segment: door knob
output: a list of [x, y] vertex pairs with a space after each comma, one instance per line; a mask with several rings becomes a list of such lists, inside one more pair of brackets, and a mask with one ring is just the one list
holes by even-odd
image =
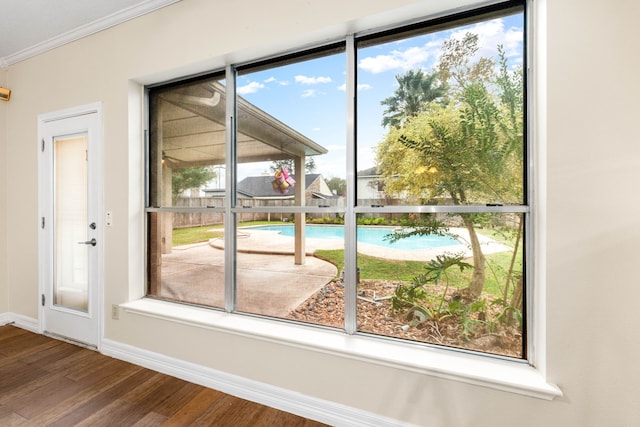
[[98, 241], [94, 238], [93, 238], [90, 240], [82, 242], [78, 242], [78, 244], [83, 244], [87, 245], [96, 246], [97, 242]]

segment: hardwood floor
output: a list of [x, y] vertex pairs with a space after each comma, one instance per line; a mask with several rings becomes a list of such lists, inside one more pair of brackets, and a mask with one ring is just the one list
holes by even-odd
[[323, 424], [238, 398], [125, 362], [102, 355], [94, 351], [26, 331], [10, 325], [0, 326], [0, 426], [235, 426], [286, 426], [315, 427]]

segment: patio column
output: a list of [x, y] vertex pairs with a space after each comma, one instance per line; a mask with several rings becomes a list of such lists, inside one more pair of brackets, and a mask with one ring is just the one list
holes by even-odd
[[[305, 261], [306, 250], [305, 245], [305, 213], [296, 213], [294, 216], [295, 238], [294, 259], [295, 265], [303, 265]], [[297, 182], [294, 188], [295, 190], [295, 202], [296, 206], [305, 206], [305, 184], [306, 180], [305, 171], [305, 167], [306, 157], [304, 153], [301, 156], [294, 159], [295, 165], [295, 177]]]

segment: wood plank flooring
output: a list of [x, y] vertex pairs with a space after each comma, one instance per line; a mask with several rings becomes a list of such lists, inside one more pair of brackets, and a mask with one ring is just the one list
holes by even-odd
[[90, 350], [44, 336], [32, 333], [10, 325], [0, 326], [0, 426], [53, 426], [57, 427], [76, 426], [250, 426], [254, 427], [269, 426], [315, 427], [323, 424], [238, 398], [106, 356]]

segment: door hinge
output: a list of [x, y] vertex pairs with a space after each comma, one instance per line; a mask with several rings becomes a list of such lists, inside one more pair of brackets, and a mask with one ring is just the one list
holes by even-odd
[[41, 297], [41, 304], [44, 308], [45, 304], [45, 294], [42, 294]]
[[45, 217], [42, 217], [41, 222], [41, 228], [44, 229], [45, 227]]
[[45, 150], [45, 141], [46, 140], [42, 139], [41, 144], [41, 151], [44, 152]]

